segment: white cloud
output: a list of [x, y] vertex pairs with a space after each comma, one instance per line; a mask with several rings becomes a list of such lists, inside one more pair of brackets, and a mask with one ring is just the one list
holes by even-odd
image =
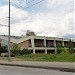
[[59, 15], [59, 13], [60, 13], [73, 12], [74, 6], [74, 0], [48, 0], [47, 5], [49, 7], [51, 11], [52, 13], [52, 11], [56, 13], [57, 11]]
[[[34, 31], [37, 35], [45, 36], [58, 37], [73, 37], [74, 31], [74, 25], [73, 21], [74, 19], [73, 15], [74, 17], [73, 10], [72, 11], [73, 7], [70, 5], [72, 5], [71, 1], [73, 0], [66, 0], [68, 1], [63, 0], [59, 1], [59, 0], [48, 0], [48, 3], [48, 4], [51, 4], [49, 7], [49, 5], [47, 6], [52, 9], [51, 10], [50, 12], [44, 12], [40, 13], [42, 12], [32, 13], [32, 14], [24, 10], [19, 9], [14, 7], [15, 6], [11, 6], [11, 11], [14, 10], [14, 11], [17, 10], [18, 12], [18, 10], [22, 11], [18, 13], [11, 16], [11, 35], [25, 35], [26, 30], [30, 30]], [[8, 11], [7, 6], [3, 6], [5, 7], [1, 7], [0, 10], [4, 10], [4, 12], [0, 12], [0, 14], [2, 14], [7, 11]], [[1, 30], [0, 34], [4, 34], [3, 33], [5, 34], [5, 31], [2, 29], [2, 32]], [[4, 23], [1, 21], [0, 20], [0, 24], [2, 22], [4, 25], [7, 21], [6, 19]], [[2, 27], [0, 27], [0, 31], [1, 29]], [[50, 1], [50, 3], [49, 2]]]
[[[20, 32], [19, 34], [18, 32], [19, 35], [24, 34], [25, 36], [25, 33], [23, 32], [21, 32], [22, 31], [31, 30], [35, 32], [36, 33], [38, 34], [36, 35], [49, 36], [54, 37], [54, 36], [58, 37], [62, 37], [66, 35], [73, 35], [74, 31], [73, 32], [74, 28], [73, 24], [71, 24], [69, 23], [73, 20], [72, 15], [72, 13], [67, 14], [62, 16], [63, 17], [53, 15], [49, 13], [42, 13], [44, 14], [40, 13], [38, 14], [33, 14], [32, 19], [33, 20], [29, 22], [28, 20], [28, 22], [24, 21], [16, 24], [14, 25], [18, 25], [12, 29], [12, 32], [17, 30], [17, 31], [21, 31]], [[18, 33], [16, 31], [16, 34]]]
[[[25, 19], [29, 18], [29, 13], [26, 11], [16, 8], [15, 7], [11, 5], [11, 24], [19, 22], [23, 20], [27, 20]], [[6, 17], [8, 17], [9, 13], [8, 14], [9, 10], [8, 11], [9, 7], [7, 4], [6, 6], [4, 6], [0, 7], [0, 10], [2, 10], [0, 13], [1, 18]], [[7, 20], [5, 20], [5, 23], [8, 24]], [[3, 16], [3, 14], [4, 14], [4, 15]]]

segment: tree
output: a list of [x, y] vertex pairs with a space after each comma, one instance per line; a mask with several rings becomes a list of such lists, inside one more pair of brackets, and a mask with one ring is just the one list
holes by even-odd
[[71, 40], [69, 40], [68, 45], [69, 54], [70, 53], [74, 53], [74, 48], [73, 44]]
[[57, 43], [56, 48], [57, 46], [57, 53], [61, 53], [62, 51], [61, 43]]
[[18, 44], [14, 44], [12, 49], [11, 50], [11, 54], [16, 55], [14, 56], [19, 55], [20, 55], [20, 46], [19, 48]]
[[1, 54], [1, 53], [5, 53], [8, 52], [7, 46], [0, 46], [0, 56]]

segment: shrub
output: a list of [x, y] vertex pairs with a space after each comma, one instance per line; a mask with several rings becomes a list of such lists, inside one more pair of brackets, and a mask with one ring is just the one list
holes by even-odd
[[62, 50], [61, 54], [68, 54], [69, 52], [67, 48], [62, 48]]
[[11, 52], [12, 56], [15, 56], [20, 55], [20, 47], [16, 44], [14, 44], [12, 50], [11, 48]]
[[20, 55], [29, 54], [33, 53], [30, 51], [32, 50], [24, 49], [22, 51], [21, 49]]

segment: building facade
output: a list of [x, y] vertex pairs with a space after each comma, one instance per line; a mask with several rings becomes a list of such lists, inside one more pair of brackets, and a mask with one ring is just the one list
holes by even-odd
[[[60, 43], [62, 47], [65, 47], [66, 48], [69, 40], [71, 40], [75, 48], [75, 39], [68, 39], [62, 38], [50, 37], [40, 36], [36, 36], [32, 35], [34, 36], [25, 36], [17, 38], [15, 37], [11, 37], [11, 45], [10, 45], [12, 49], [13, 44], [18, 44], [18, 46], [19, 46], [21, 50], [25, 48], [26, 49], [31, 50], [33, 54], [38, 53], [43, 53], [48, 54], [53, 53], [54, 54], [55, 53], [56, 55], [57, 51], [57, 48], [56, 47], [57, 43]], [[0, 46], [2, 46], [7, 45], [8, 47], [8, 37], [4, 36], [0, 36]]]

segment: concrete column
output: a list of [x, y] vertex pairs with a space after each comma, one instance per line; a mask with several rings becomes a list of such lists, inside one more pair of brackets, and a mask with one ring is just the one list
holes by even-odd
[[55, 54], [57, 54], [56, 42], [55, 38], [54, 40], [54, 44], [55, 48]]
[[62, 41], [62, 45], [64, 48], [64, 41]]
[[44, 45], [46, 48], [46, 39], [44, 39]]
[[47, 54], [46, 42], [46, 39], [44, 39], [44, 43], [45, 49], [45, 54]]
[[54, 45], [56, 48], [56, 40], [54, 38]]
[[35, 49], [34, 42], [34, 38], [32, 38], [31, 41], [32, 46], [33, 50], [33, 54], [35, 54]]
[[33, 54], [35, 54], [35, 49], [33, 49]]
[[45, 54], [47, 54], [47, 49], [45, 49]]

